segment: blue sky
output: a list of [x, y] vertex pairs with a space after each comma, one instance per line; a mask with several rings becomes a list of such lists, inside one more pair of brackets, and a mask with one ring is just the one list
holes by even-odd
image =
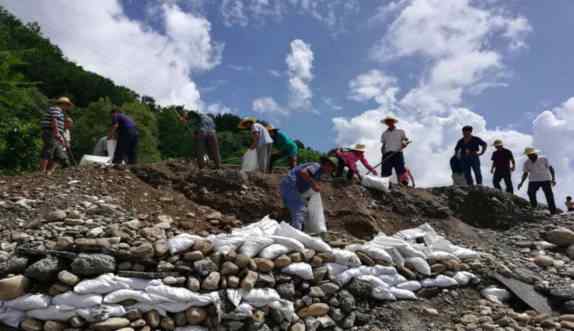
[[[569, 0], [538, 1], [512, 0], [404, 0], [385, 1], [355, 0], [143, 0], [106, 0], [87, 2], [64, 0], [0, 0], [1, 4], [25, 21], [38, 21], [45, 33], [72, 60], [142, 94], [150, 95], [163, 104], [181, 104], [211, 112], [231, 111], [240, 116], [255, 116], [272, 122], [294, 137], [323, 152], [337, 145], [367, 143], [369, 160], [376, 162], [379, 157], [379, 137], [384, 128], [377, 122], [388, 114], [394, 114], [414, 141], [406, 153], [407, 161], [423, 186], [449, 183], [448, 159], [464, 124], [471, 124], [486, 141], [502, 138], [517, 155], [528, 145], [535, 145], [554, 163], [562, 179], [558, 189], [562, 195], [574, 188], [574, 103], [571, 79], [574, 75], [574, 58], [569, 36], [574, 29], [574, 2]], [[489, 158], [483, 158], [484, 171], [488, 172]]]

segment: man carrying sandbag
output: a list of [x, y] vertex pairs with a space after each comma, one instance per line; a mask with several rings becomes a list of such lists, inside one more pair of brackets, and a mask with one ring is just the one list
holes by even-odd
[[[312, 193], [321, 191], [319, 181], [322, 175], [326, 174], [331, 175], [335, 169], [337, 162], [336, 158], [332, 157], [321, 157], [320, 163], [308, 163], [300, 165], [291, 170], [282, 180], [280, 186], [280, 191], [284, 204], [289, 210], [291, 219], [290, 224], [297, 229], [302, 230], [305, 222], [306, 214], [306, 198], [311, 198]], [[307, 223], [304, 228], [308, 228]]]
[[127, 161], [128, 166], [137, 163], [137, 150], [139, 139], [139, 135], [136, 124], [132, 118], [121, 112], [119, 108], [114, 107], [111, 112], [112, 118], [112, 126], [108, 135], [110, 140], [117, 136], [117, 145], [112, 162], [115, 164], [120, 164], [124, 161]]
[[257, 154], [257, 161], [258, 165], [257, 170], [264, 173], [268, 171], [272, 152], [273, 140], [266, 127], [259, 123], [258, 124], [256, 119], [252, 117], [249, 117], [242, 120], [239, 124], [239, 129], [246, 129], [251, 130], [252, 142], [249, 148], [251, 150], [256, 150]]

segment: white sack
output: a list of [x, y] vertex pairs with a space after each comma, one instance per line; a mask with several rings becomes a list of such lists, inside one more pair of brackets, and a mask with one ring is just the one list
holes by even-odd
[[260, 257], [267, 259], [273, 260], [280, 256], [288, 253], [291, 251], [288, 247], [278, 244], [273, 244], [263, 249], [259, 254]]
[[318, 252], [331, 252], [332, 248], [326, 243], [322, 240], [318, 238], [314, 238], [307, 234], [294, 228], [286, 222], [281, 222], [279, 226], [274, 234], [278, 236], [282, 236], [292, 238], [297, 240], [302, 243], [306, 247], [312, 249]]
[[126, 289], [130, 287], [126, 284], [117, 280], [115, 275], [111, 274], [105, 274], [93, 279], [83, 280], [74, 287], [74, 292], [81, 294], [106, 294], [113, 291], [121, 289]]
[[153, 301], [149, 294], [141, 290], [121, 289], [108, 294], [104, 298], [103, 302], [106, 304], [115, 304], [120, 303], [127, 300], [133, 300], [139, 303], [152, 303]]
[[396, 297], [390, 292], [390, 288], [377, 287], [372, 289], [371, 294], [372, 297], [378, 300], [391, 301], [396, 301]]
[[478, 258], [480, 255], [479, 253], [473, 250], [461, 247], [457, 247], [457, 249], [452, 253], [455, 255], [459, 258], [463, 260], [468, 259]]
[[6, 302], [5, 301], [4, 306], [8, 308], [25, 311], [36, 309], [43, 309], [48, 307], [50, 303], [50, 297], [46, 295], [40, 294], [28, 294]]
[[392, 263], [393, 261], [392, 256], [387, 253], [385, 249], [378, 247], [375, 245], [368, 245], [370, 244], [362, 245], [354, 244], [346, 247], [346, 249], [355, 252], [360, 251], [366, 254], [371, 258], [377, 261], [381, 261], [387, 263]]
[[52, 305], [44, 309], [31, 310], [25, 313], [28, 317], [37, 319], [45, 321], [49, 320], [62, 321], [66, 321], [76, 315], [77, 308], [69, 306], [64, 306]]
[[416, 300], [417, 298], [415, 294], [411, 291], [406, 289], [402, 289], [394, 287], [393, 286], [390, 290], [390, 292], [399, 300]]
[[306, 233], [313, 234], [318, 234], [322, 233], [327, 232], [326, 222], [322, 200], [320, 192], [316, 192], [311, 189], [312, 193], [310, 197], [307, 209], [308, 209], [308, 216], [304, 225], [304, 229]]
[[416, 257], [424, 259], [426, 259], [426, 255], [421, 251], [416, 249], [414, 245], [409, 245], [409, 244], [397, 247], [397, 248], [404, 258], [411, 258]]
[[404, 258], [396, 247], [391, 247], [393, 248], [388, 248], [387, 251], [392, 258], [393, 264], [397, 265], [398, 266], [404, 266], [405, 260], [405, 258]]
[[52, 304], [62, 306], [68, 306], [76, 308], [88, 308], [102, 304], [102, 296], [95, 294], [88, 294], [82, 295], [72, 292], [66, 292], [56, 296], [52, 300]]
[[431, 274], [431, 268], [430, 266], [425, 259], [418, 257], [411, 257], [406, 260], [405, 263], [406, 266], [412, 266], [415, 270], [417, 272], [425, 276], [430, 276]]
[[386, 283], [391, 286], [393, 286], [406, 282], [407, 280], [405, 277], [398, 273], [394, 275], [379, 275], [378, 277]]
[[375, 275], [379, 276], [380, 275], [386, 275], [393, 276], [398, 274], [398, 272], [396, 268], [394, 267], [386, 267], [382, 265], [378, 265], [369, 268], [373, 269]]
[[246, 172], [252, 172], [257, 170], [258, 168], [258, 162], [257, 153], [256, 149], [248, 149], [244, 155], [243, 154], [242, 160], [241, 171]]
[[414, 292], [415, 292], [421, 289], [422, 288], [422, 284], [418, 281], [408, 281], [399, 284], [395, 286], [396, 288], [408, 290]]
[[240, 306], [242, 300], [242, 296], [240, 291], [235, 289], [227, 289], [226, 292], [227, 298], [235, 307], [239, 307], [239, 304]]
[[261, 237], [251, 237], [247, 238], [241, 246], [239, 250], [239, 254], [245, 255], [251, 258], [255, 257], [262, 250], [268, 246], [272, 245], [274, 241], [270, 238], [259, 236]]
[[109, 158], [111, 159], [114, 157], [116, 148], [117, 148], [117, 140], [113, 139], [107, 139], [106, 142], [106, 147], [107, 147], [106, 151]]
[[26, 317], [25, 312], [18, 310], [2, 308], [1, 310], [0, 308], [0, 321], [6, 325], [17, 329], [20, 325], [25, 319]]
[[248, 235], [253, 235], [264, 236], [268, 237], [274, 233], [279, 224], [277, 221], [270, 218], [269, 215], [267, 215], [259, 221], [240, 228], [233, 229], [231, 234]]
[[163, 303], [155, 303], [153, 306], [164, 311], [171, 313], [177, 313], [186, 311], [188, 309], [194, 305], [192, 303], [180, 302], [165, 302]]
[[221, 252], [224, 247], [233, 247], [233, 250], [237, 249], [243, 244], [246, 239], [246, 237], [242, 235], [233, 235], [224, 234], [216, 236], [212, 239], [212, 243], [216, 251]]
[[487, 288], [486, 288], [481, 291], [481, 295], [491, 302], [500, 303], [502, 303], [510, 299], [512, 295], [511, 294], [508, 290], [492, 286]]
[[458, 285], [458, 282], [454, 279], [450, 277], [442, 275], [439, 275], [435, 278], [430, 278], [423, 280], [422, 284], [424, 288], [433, 287], [446, 288], [456, 286]]
[[102, 164], [102, 165], [111, 163], [112, 158], [108, 156], [103, 156], [89, 155], [85, 154], [80, 161], [79, 165], [81, 166], [92, 165]]
[[253, 306], [258, 308], [263, 307], [281, 299], [278, 293], [275, 289], [267, 288], [264, 289], [260, 288], [256, 288], [251, 290], [247, 293], [242, 294], [244, 301]]
[[361, 261], [360, 259], [354, 252], [346, 250], [340, 249], [334, 249], [333, 248], [332, 253], [335, 257], [335, 262], [339, 264], [346, 265], [352, 267], [357, 267], [361, 265]]
[[282, 269], [282, 272], [287, 274], [296, 276], [305, 280], [313, 280], [314, 276], [313, 271], [311, 265], [310, 265], [306, 263], [300, 262], [298, 263], [293, 263]]
[[470, 283], [476, 283], [480, 281], [478, 277], [475, 275], [469, 272], [465, 271], [458, 271], [453, 278], [457, 281], [460, 286], [465, 286], [469, 284]]
[[195, 293], [185, 288], [179, 287], [174, 287], [163, 285], [159, 285], [155, 286], [150, 286], [146, 288], [146, 292], [151, 295], [165, 299], [164, 302], [184, 302], [189, 303], [193, 306], [197, 307], [201, 307], [206, 306], [214, 302], [213, 296], [209, 294], [201, 294]]
[[373, 288], [377, 287], [388, 288], [390, 286], [381, 279], [376, 276], [372, 275], [362, 275], [355, 278], [355, 279], [363, 281], [370, 283], [373, 287]]
[[444, 251], [433, 251], [428, 255], [428, 259], [433, 262], [440, 262], [452, 260], [459, 260], [459, 258], [455, 255], [451, 253]]
[[198, 239], [202, 239], [200, 237], [185, 233], [182, 233], [168, 240], [168, 245], [170, 253], [173, 255], [183, 252], [191, 248]]
[[325, 266], [326, 266], [328, 271], [329, 277], [334, 278], [335, 278], [340, 274], [349, 269], [349, 267], [348, 266], [335, 263], [326, 263]]
[[302, 252], [303, 252], [305, 248], [303, 244], [299, 241], [293, 238], [286, 237], [282, 236], [274, 235], [269, 238], [273, 239], [275, 244], [283, 245], [293, 251]]
[[376, 274], [374, 268], [367, 267], [365, 266], [360, 266], [362, 267], [358, 267], [350, 269], [349, 269], [337, 275], [336, 280], [341, 286], [343, 286], [353, 279], [353, 278], [365, 275], [374, 275]]
[[95, 306], [90, 308], [78, 309], [77, 314], [84, 319], [89, 322], [97, 322], [106, 320], [112, 317], [122, 317], [127, 314], [126, 310], [123, 306], [119, 305], [101, 305], [99, 306]]
[[366, 175], [362, 177], [361, 184], [366, 187], [369, 188], [381, 191], [388, 192], [389, 190], [390, 183], [390, 179], [387, 177], [381, 177], [370, 175]]

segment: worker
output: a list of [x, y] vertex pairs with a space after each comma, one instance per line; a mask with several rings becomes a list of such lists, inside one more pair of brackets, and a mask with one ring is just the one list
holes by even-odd
[[531, 147], [527, 147], [524, 152], [528, 159], [524, 162], [522, 179], [518, 187], [520, 190], [527, 178], [529, 179], [528, 192], [529, 199], [532, 207], [535, 208], [538, 206], [537, 199], [537, 192], [541, 187], [545, 195], [550, 213], [553, 215], [557, 213], [552, 187], [556, 185], [556, 180], [554, 168], [550, 164], [546, 157], [540, 156], [538, 151]]
[[112, 156], [108, 154], [107, 146], [108, 140], [108, 136], [104, 136], [99, 139], [95, 146], [93, 151], [93, 155], [105, 157], [108, 156]]
[[131, 117], [121, 112], [118, 107], [114, 107], [111, 112], [112, 118], [112, 126], [108, 135], [108, 139], [112, 139], [117, 136], [117, 146], [113, 158], [112, 163], [116, 164], [120, 164], [125, 161], [131, 165], [137, 163], [137, 150], [139, 139], [139, 134], [135, 123]]
[[566, 199], [565, 203], [566, 209], [569, 212], [574, 212], [574, 203], [571, 196], [567, 196]]
[[372, 173], [376, 176], [378, 175], [377, 171], [368, 162], [365, 157], [366, 146], [363, 144], [357, 144], [351, 148], [347, 150], [340, 149], [335, 152], [338, 161], [337, 164], [337, 168], [335, 177], [342, 177], [345, 167], [348, 168], [347, 175], [347, 180], [352, 180], [356, 174], [360, 180], [361, 176], [357, 168], [357, 162], [359, 161]]
[[483, 181], [480, 165], [480, 157], [486, 152], [487, 144], [480, 138], [472, 135], [473, 130], [472, 126], [464, 126], [462, 129], [463, 137], [457, 143], [455, 149], [455, 153], [460, 153], [466, 179], [467, 185], [472, 186], [475, 184], [472, 176], [473, 171], [476, 179], [476, 185], [482, 185]]
[[287, 158], [289, 169], [293, 169], [297, 165], [298, 159], [298, 147], [296, 143], [289, 137], [287, 135], [271, 125], [267, 125], [267, 129], [270, 135], [273, 140], [273, 146], [279, 151], [276, 153], [272, 153], [270, 160], [269, 167], [269, 172], [272, 172], [273, 167], [276, 161]]
[[404, 130], [395, 127], [399, 120], [389, 115], [380, 122], [388, 126], [387, 130], [381, 136], [382, 148], [381, 177], [391, 177], [393, 168], [398, 179], [405, 169], [405, 163], [403, 151], [409, 143], [409, 141]]
[[467, 186], [466, 183], [466, 179], [464, 176], [464, 167], [462, 164], [462, 160], [460, 159], [460, 155], [456, 154], [454, 154], [450, 159], [450, 169], [452, 172], [452, 185], [455, 186]]
[[507, 192], [512, 194], [513, 192], [512, 173], [515, 169], [515, 160], [512, 152], [508, 149], [504, 148], [502, 140], [497, 139], [494, 143], [495, 150], [493, 153], [491, 158], [492, 162], [491, 172], [493, 175], [493, 185], [496, 189], [501, 190], [500, 181], [504, 180]]
[[49, 175], [55, 170], [58, 163], [64, 167], [69, 166], [69, 159], [66, 150], [66, 141], [64, 136], [65, 130], [65, 119], [66, 113], [72, 109], [74, 105], [68, 97], [61, 97], [55, 101], [54, 106], [50, 107], [45, 113], [41, 122], [43, 146], [41, 154], [41, 160], [40, 167], [42, 172]]
[[337, 161], [335, 157], [321, 157], [319, 163], [308, 163], [297, 166], [289, 171], [288, 175], [283, 178], [280, 185], [280, 191], [284, 204], [289, 210], [291, 219], [290, 224], [295, 228], [302, 230], [304, 225], [306, 214], [306, 202], [303, 196], [310, 190], [317, 192], [321, 192], [321, 188], [319, 181], [322, 175], [331, 175], [335, 169]]
[[239, 129], [248, 129], [251, 133], [252, 141], [249, 149], [256, 150], [257, 154], [258, 164], [258, 170], [264, 173], [268, 172], [269, 166], [272, 150], [272, 146], [274, 141], [268, 131], [266, 127], [259, 123], [258, 124], [256, 119], [252, 117], [248, 117], [243, 119], [239, 124]]
[[404, 186], [409, 186], [409, 183], [413, 188], [417, 186], [416, 185], [414, 177], [412, 174], [412, 173], [409, 168], [405, 167], [405, 171], [403, 173], [399, 178], [399, 183]]
[[[216, 125], [212, 116], [212, 115], [204, 113], [196, 113], [199, 118], [199, 128], [195, 131], [194, 136], [196, 148], [196, 158], [199, 169], [202, 169], [206, 166], [205, 159], [206, 154], [215, 164], [215, 169], [221, 169], [221, 159], [218, 139], [216, 131]], [[185, 124], [190, 126], [194, 124], [191, 118], [191, 114], [188, 112], [180, 116], [180, 120]]]

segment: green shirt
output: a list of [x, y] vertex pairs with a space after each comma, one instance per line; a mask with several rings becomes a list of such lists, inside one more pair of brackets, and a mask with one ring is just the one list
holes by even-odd
[[274, 138], [274, 144], [276, 148], [282, 151], [287, 152], [291, 152], [290, 154], [294, 152], [297, 153], [297, 146], [293, 140], [288, 137], [288, 136], [281, 132], [277, 132], [275, 137]]

